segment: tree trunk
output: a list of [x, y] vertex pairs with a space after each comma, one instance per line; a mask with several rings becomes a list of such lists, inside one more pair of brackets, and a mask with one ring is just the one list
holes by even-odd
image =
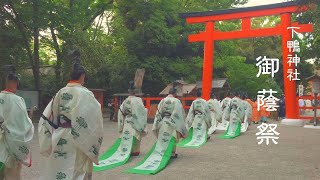
[[8, 3], [14, 15], [13, 17], [11, 14], [7, 9], [6, 11], [9, 15], [10, 19], [11, 18], [18, 28], [22, 36], [23, 42], [24, 45], [27, 51], [27, 53], [29, 60], [30, 65], [33, 71], [33, 75], [35, 73], [34, 69], [34, 65], [33, 61], [32, 52], [29, 43], [29, 41], [25, 27], [20, 17], [20, 16], [15, 9], [13, 5], [12, 1], [8, 0]]
[[58, 43], [56, 34], [54, 33], [54, 29], [51, 24], [50, 28], [51, 34], [53, 41], [53, 45], [56, 52], [57, 62], [56, 61], [55, 71], [56, 81], [59, 86], [62, 84], [61, 73], [61, 68], [62, 54], [60, 50], [59, 45]]
[[[34, 68], [33, 68], [35, 83], [35, 88], [38, 92], [40, 89], [40, 74], [39, 70], [40, 66], [39, 53], [39, 29], [36, 24], [37, 24], [35, 21], [35, 26], [33, 31], [34, 35], [34, 47], [33, 58]], [[36, 1], [38, 0], [34, 0]], [[34, 11], [35, 13], [35, 10]]]
[[35, 88], [39, 93], [39, 105], [40, 109], [42, 106], [41, 101], [41, 97], [40, 78], [40, 74], [39, 70], [40, 68], [39, 49], [39, 23], [38, 19], [39, 15], [39, 4], [38, 0], [33, 0], [32, 6], [33, 12], [33, 32], [34, 42], [33, 61], [33, 72], [35, 83]]

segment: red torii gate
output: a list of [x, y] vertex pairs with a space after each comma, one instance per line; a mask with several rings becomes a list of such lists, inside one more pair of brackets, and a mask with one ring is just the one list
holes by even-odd
[[[292, 54], [287, 47], [287, 41], [292, 41], [292, 30], [286, 28], [289, 27], [300, 27], [300, 29], [295, 29], [295, 31], [301, 33], [308, 32], [312, 32], [312, 24], [300, 24], [291, 22], [291, 13], [303, 12], [307, 10], [307, 6], [300, 7], [295, 1], [275, 4], [251, 7], [202, 12], [193, 12], [180, 14], [181, 17], [186, 19], [187, 24], [192, 24], [201, 23], [205, 24], [205, 31], [197, 34], [192, 34], [188, 37], [189, 42], [204, 42], [204, 58], [203, 65], [202, 86], [203, 98], [207, 100], [210, 98], [210, 93], [212, 85], [214, 48], [214, 41], [235, 39], [271, 36], [282, 36], [282, 41], [284, 81], [284, 88], [286, 108], [286, 119], [298, 119], [298, 110], [296, 104], [296, 85], [295, 81], [290, 81], [287, 77], [287, 71], [289, 67], [287, 60], [288, 55]], [[270, 16], [273, 15], [280, 15], [282, 22], [275, 27], [254, 29], [251, 28], [251, 18], [265, 16]], [[215, 21], [232, 20], [236, 19], [242, 19], [242, 28], [243, 29], [229, 32], [222, 32], [218, 30], [215, 30]]]

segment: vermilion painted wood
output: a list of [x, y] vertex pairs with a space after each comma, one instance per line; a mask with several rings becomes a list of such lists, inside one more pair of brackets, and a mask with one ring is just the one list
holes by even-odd
[[[214, 47], [212, 42], [219, 40], [226, 40], [243, 38], [247, 38], [271, 36], [282, 36], [283, 62], [284, 90], [286, 98], [285, 100], [287, 105], [286, 110], [286, 118], [293, 119], [297, 119], [299, 116], [299, 108], [297, 108], [296, 91], [296, 85], [295, 81], [290, 81], [287, 77], [287, 72], [290, 67], [287, 63], [287, 59], [288, 55], [292, 55], [287, 47], [287, 41], [291, 41], [291, 30], [286, 27], [300, 27], [300, 29], [296, 29], [296, 31], [301, 33], [308, 32], [312, 32], [312, 24], [305, 24], [291, 23], [291, 13], [298, 12], [302, 12], [307, 10], [307, 6], [299, 7], [294, 5], [292, 6], [262, 10], [256, 10], [248, 12], [240, 12], [224, 14], [202, 16], [196, 17], [187, 17], [186, 20], [188, 24], [199, 23], [206, 23], [206, 30], [197, 34], [191, 34], [188, 38], [189, 42], [205, 42], [204, 51], [203, 74], [202, 78], [203, 90], [203, 99], [209, 99], [212, 84], [213, 60]], [[251, 18], [265, 16], [269, 16], [272, 15], [281, 15], [281, 23], [275, 27], [269, 28], [261, 28], [251, 29]], [[214, 29], [214, 21], [232, 20], [233, 19], [242, 19], [241, 30], [228, 32], [221, 32]]]
[[206, 39], [204, 43], [204, 57], [203, 66], [202, 85], [202, 98], [206, 100], [209, 100], [212, 87], [213, 64], [214, 48], [214, 43], [213, 39], [214, 31], [214, 22], [209, 22], [207, 23], [206, 24]]
[[[298, 96], [296, 101], [298, 102], [299, 99], [303, 99], [306, 100], [306, 99], [310, 100], [314, 100], [314, 96], [300, 96], [299, 98]], [[315, 117], [311, 116], [301, 116], [299, 112], [299, 119], [307, 120], [311, 120]], [[299, 105], [297, 102], [297, 107], [299, 110], [304, 109], [304, 110], [309, 109], [313, 110], [314, 109], [313, 105], [312, 107], [299, 107]], [[318, 96], [317, 98], [318, 102], [320, 100], [320, 96]], [[316, 111], [320, 111], [320, 106], [318, 106], [317, 108], [318, 110]]]
[[[245, 30], [232, 31], [228, 32], [222, 32], [218, 30], [213, 31], [212, 34], [213, 32], [212, 40], [224, 40], [237, 39], [246, 38], [261, 37], [274, 36], [278, 36], [282, 35], [281, 27], [281, 23], [275, 27], [271, 28], [247, 29], [249, 28], [245, 25]], [[300, 29], [296, 29], [297, 32], [300, 33], [312, 32], [313, 31], [312, 24], [303, 24], [293, 23], [290, 27], [300, 27]], [[190, 42], [199, 42], [204, 41], [207, 39], [206, 34], [206, 32], [201, 32], [198, 34], [193, 34], [189, 35], [188, 40]]]
[[248, 12], [233, 13], [220, 15], [205, 16], [193, 17], [188, 17], [187, 16], [186, 21], [188, 24], [201, 23], [205, 23], [211, 21], [216, 21], [231, 20], [244, 18], [259, 17], [266, 16], [279, 15], [283, 13], [288, 13], [303, 12], [307, 10], [307, 7], [305, 6], [301, 7], [295, 6], [291, 6], [287, 7], [279, 8], [263, 10], [259, 10]]
[[[305, 99], [303, 100], [309, 99], [310, 100], [314, 100], [314, 96], [299, 96], [301, 97], [297, 97], [297, 101], [300, 99]], [[317, 99], [320, 100], [320, 96], [318, 96]]]
[[299, 114], [299, 112], [296, 106], [294, 105], [297, 103], [296, 98], [296, 81], [290, 81], [287, 77], [288, 73], [287, 72], [290, 68], [288, 63], [287, 62], [287, 58], [289, 55], [293, 56], [293, 53], [290, 53], [288, 48], [287, 47], [287, 43], [288, 41], [292, 41], [292, 30], [286, 28], [291, 26], [291, 14], [289, 13], [284, 13], [286, 14], [281, 14], [281, 23], [282, 41], [283, 61], [283, 69], [284, 89], [285, 96], [286, 112], [286, 118], [291, 119], [297, 119]]

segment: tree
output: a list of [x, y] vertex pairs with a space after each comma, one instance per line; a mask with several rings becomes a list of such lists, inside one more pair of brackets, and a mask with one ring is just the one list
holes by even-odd
[[305, 38], [304, 39], [304, 44], [303, 48], [307, 49], [306, 53], [303, 53], [302, 56], [305, 59], [315, 59], [315, 64], [320, 64], [320, 58], [319, 54], [320, 48], [320, 9], [319, 5], [320, 1], [318, 0], [306, 0], [302, 1], [299, 1], [301, 6], [306, 6], [308, 7], [308, 11], [299, 16], [298, 16], [297, 20], [301, 23], [312, 23], [313, 25], [313, 32], [311, 33], [307, 33]]
[[[22, 43], [24, 48], [27, 52], [27, 56], [29, 60], [29, 65], [31, 66], [35, 80], [35, 89], [40, 91], [40, 85], [39, 62], [39, 29], [37, 19], [39, 15], [39, 4], [38, 0], [31, 1], [33, 3], [28, 2], [22, 3], [19, 1], [7, 0], [3, 1], [1, 5], [2, 11], [6, 13], [4, 17], [15, 25], [21, 35]], [[34, 51], [32, 51], [32, 47], [30, 43], [31, 37], [33, 33], [33, 43]], [[31, 9], [33, 14], [29, 13]], [[28, 21], [32, 18], [32, 22]]]

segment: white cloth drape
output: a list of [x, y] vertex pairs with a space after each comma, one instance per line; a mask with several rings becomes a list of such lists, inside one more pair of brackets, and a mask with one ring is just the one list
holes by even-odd
[[[57, 124], [57, 117], [62, 115], [71, 120], [71, 128], [63, 128], [53, 129], [45, 119], [41, 118], [39, 122], [39, 137], [41, 152], [46, 157], [44, 162], [42, 162], [45, 169], [41, 172], [40, 179], [63, 179], [82, 180], [88, 173], [92, 172], [93, 163], [98, 164], [99, 151], [103, 140], [103, 119], [100, 105], [91, 91], [77, 83], [70, 83], [64, 88], [63, 88], [58, 92], [53, 100], [53, 103], [49, 103], [43, 114], [47, 118]], [[51, 113], [51, 107], [52, 109], [52, 116]]]
[[0, 133], [0, 162], [3, 162], [7, 168], [14, 168], [18, 167], [20, 163], [27, 166], [31, 166], [31, 156], [30, 141], [32, 140], [34, 132], [34, 127], [31, 121], [28, 116], [26, 106], [24, 100], [20, 97], [10, 92], [2, 91], [0, 94], [0, 120], [1, 124]]

